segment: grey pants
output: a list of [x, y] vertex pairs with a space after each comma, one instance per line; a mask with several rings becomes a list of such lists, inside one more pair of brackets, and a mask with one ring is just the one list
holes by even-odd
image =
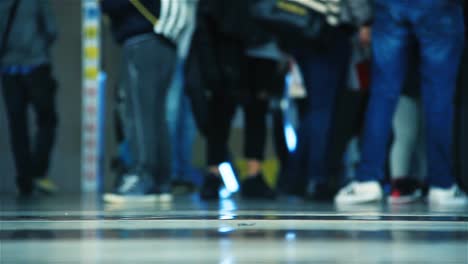
[[124, 119], [125, 135], [129, 144], [133, 162], [132, 172], [149, 175], [155, 178], [156, 184], [167, 184], [169, 180], [171, 167], [171, 157], [170, 140], [166, 115], [167, 96], [172, 76], [175, 69], [176, 56], [176, 48], [167, 41], [153, 34], [139, 36], [128, 40], [123, 47], [123, 54], [122, 89], [125, 93], [124, 102], [125, 107], [124, 111], [125, 121]]

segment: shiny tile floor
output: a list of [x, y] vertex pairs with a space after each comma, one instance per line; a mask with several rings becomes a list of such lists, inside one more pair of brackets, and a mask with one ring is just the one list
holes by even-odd
[[213, 203], [201, 203], [195, 196], [177, 197], [172, 203], [113, 206], [106, 205], [91, 197], [84, 198], [68, 196], [51, 197], [28, 201], [17, 200], [8, 196], [0, 196], [1, 202], [0, 227], [0, 263], [224, 263], [410, 263], [468, 263], [468, 208], [452, 209], [430, 208], [423, 203], [404, 206], [371, 205], [337, 208], [330, 204], [321, 204], [284, 199], [275, 202], [245, 201], [234, 199]]

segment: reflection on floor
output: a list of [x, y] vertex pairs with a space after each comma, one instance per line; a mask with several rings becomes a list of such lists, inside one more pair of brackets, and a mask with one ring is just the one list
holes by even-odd
[[321, 204], [283, 199], [275, 202], [245, 201], [234, 199], [211, 203], [200, 202], [195, 196], [177, 197], [173, 203], [113, 206], [105, 205], [95, 198], [64, 197], [44, 198], [32, 201], [23, 201], [1, 195], [0, 234], [0, 263], [310, 263], [468, 263], [468, 208], [444, 210], [437, 208], [429, 208], [423, 203], [394, 207], [382, 204], [337, 208], [330, 204]]

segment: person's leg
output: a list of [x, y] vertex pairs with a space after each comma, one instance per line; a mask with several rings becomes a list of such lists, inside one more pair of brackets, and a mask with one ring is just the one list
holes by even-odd
[[242, 194], [244, 198], [261, 198], [272, 199], [275, 195], [274, 191], [269, 187], [264, 178], [262, 171], [262, 163], [264, 159], [265, 144], [266, 138], [266, 117], [268, 105], [268, 101], [261, 98], [252, 98], [244, 105], [245, 117], [245, 121], [244, 136], [245, 134], [244, 144], [245, 156], [247, 160], [247, 176], [242, 183]]
[[363, 121], [363, 110], [365, 107], [367, 102], [365, 93], [361, 91], [353, 91], [349, 89], [344, 89], [339, 93], [335, 107], [330, 134], [330, 150], [326, 162], [330, 180], [327, 185], [322, 187], [328, 189], [326, 196], [323, 198], [327, 198], [334, 195], [334, 194], [344, 181], [345, 170], [344, 163], [345, 153], [350, 143], [354, 137], [358, 135]]
[[177, 157], [179, 158], [179, 176], [182, 181], [194, 184], [199, 181], [196, 178], [195, 170], [192, 163], [193, 146], [196, 134], [196, 127], [193, 115], [191, 108], [191, 104], [189, 98], [182, 92], [179, 116], [178, 129], [178, 138], [180, 141]]
[[16, 181], [20, 194], [29, 195], [33, 190], [33, 183], [34, 175], [32, 175], [32, 161], [27, 113], [28, 107], [28, 97], [25, 84], [24, 86], [24, 77], [16, 75], [9, 75], [3, 74], [2, 79], [3, 95], [5, 103], [6, 111], [8, 122], [10, 138], [10, 144], [12, 149], [16, 172]]
[[400, 17], [396, 16], [392, 6], [379, 1], [376, 5], [372, 47], [373, 53], [373, 60], [372, 83], [364, 130], [362, 140], [361, 161], [358, 167], [357, 174], [357, 180], [362, 182], [383, 180], [387, 149], [393, 115], [398, 101], [404, 80], [406, 76], [409, 32]]
[[221, 163], [229, 161], [229, 149], [228, 144], [232, 119], [236, 109], [237, 104], [233, 97], [218, 91], [211, 96], [208, 100], [208, 128], [206, 132], [207, 173], [205, 174], [200, 192], [200, 197], [205, 200], [219, 199], [218, 191], [222, 184], [222, 181], [219, 169]]
[[59, 188], [46, 176], [49, 168], [52, 150], [56, 140], [56, 129], [58, 120], [56, 108], [56, 95], [57, 85], [55, 80], [52, 75], [52, 71], [50, 65], [44, 65], [34, 70], [27, 76], [26, 80], [31, 103], [35, 112], [37, 129], [32, 149], [33, 175], [36, 179], [35, 183], [38, 190], [47, 193], [55, 193]]
[[233, 98], [226, 94], [214, 93], [208, 101], [208, 109], [210, 129], [208, 129], [206, 137], [207, 145], [207, 162], [209, 171], [215, 174], [219, 174], [218, 165], [229, 160], [229, 148], [228, 144], [230, 133], [232, 119], [234, 116], [237, 104]]
[[180, 149], [180, 139], [178, 130], [180, 129], [179, 126], [181, 122], [180, 118], [182, 109], [181, 102], [182, 101], [183, 89], [181, 81], [181, 73], [182, 69], [181, 62], [179, 61], [174, 75], [172, 81], [168, 94], [167, 105], [168, 108], [167, 113], [168, 113], [167, 117], [169, 130], [170, 131], [172, 150], [171, 179], [173, 181], [179, 181], [181, 167], [179, 155]]
[[[167, 193], [170, 174], [170, 157], [171, 153], [169, 133], [166, 116], [166, 105], [167, 93], [175, 65], [176, 55], [175, 47], [159, 37], [155, 36], [124, 47], [126, 68], [125, 72], [126, 110], [125, 127], [130, 149], [133, 156], [133, 165], [130, 173], [143, 178], [148, 182], [144, 188], [143, 193]], [[157, 183], [154, 187], [152, 182]]]
[[147, 61], [147, 66], [140, 71], [147, 71], [147, 74], [155, 75], [154, 79], [149, 78], [148, 89], [152, 88], [156, 90], [156, 97], [152, 107], [153, 111], [148, 113], [154, 122], [153, 127], [156, 133], [148, 137], [149, 140], [148, 145], [154, 143], [154, 154], [150, 154], [153, 160], [153, 165], [156, 169], [156, 180], [157, 188], [162, 192], [168, 192], [168, 187], [170, 184], [172, 152], [167, 117], [167, 96], [173, 74], [176, 66], [177, 54], [175, 46], [160, 38], [156, 38], [150, 42], [147, 51], [156, 53], [154, 57]]
[[454, 2], [447, 2], [441, 8], [424, 11], [414, 20], [415, 30], [420, 46], [422, 82], [422, 97], [426, 136], [426, 144], [428, 163], [428, 180], [431, 187], [444, 188], [451, 188], [455, 182], [453, 171], [453, 158], [452, 147], [453, 143], [454, 97], [459, 64], [463, 50], [464, 38], [464, 29], [462, 9], [461, 4]]
[[287, 181], [286, 170], [287, 162], [288, 164], [289, 152], [287, 146], [284, 129], [284, 124], [285, 120], [284, 115], [284, 111], [278, 106], [272, 110], [273, 129], [272, 127], [274, 146], [275, 152], [278, 158], [279, 162], [279, 169], [277, 181], [277, 187], [281, 187], [281, 192], [287, 192], [285, 185]]
[[319, 53], [307, 54], [298, 58], [298, 62], [304, 75], [308, 96], [307, 109], [301, 122], [301, 126], [299, 130], [299, 144], [306, 144], [308, 153], [306, 156], [307, 172], [307, 179], [318, 184], [322, 184], [328, 181], [328, 175], [326, 162], [329, 145], [331, 123], [338, 91], [344, 86], [348, 71], [351, 48], [348, 35], [343, 33], [336, 36], [334, 43], [326, 51]]
[[56, 81], [53, 79], [51, 69], [49, 65], [46, 66], [42, 66], [31, 73], [27, 78], [30, 99], [36, 114], [37, 131], [33, 149], [34, 177], [41, 178], [45, 178], [49, 167], [51, 153], [56, 139], [56, 129], [58, 120], [56, 108], [56, 92], [57, 88]]
[[254, 177], [260, 173], [261, 173], [261, 168], [264, 157], [266, 138], [266, 116], [268, 105], [268, 100], [252, 97], [244, 105], [245, 120], [244, 135], [244, 154], [247, 160], [247, 177]]
[[250, 94], [243, 104], [245, 122], [244, 133], [244, 154], [247, 161], [247, 177], [254, 177], [260, 173], [261, 173], [261, 167], [264, 156], [267, 131], [266, 116], [268, 108], [268, 101], [266, 93], [267, 87], [269, 84], [266, 78], [271, 78], [274, 74], [274, 68], [275, 62], [271, 61], [253, 58], [248, 58], [248, 84]]
[[404, 22], [404, 18], [392, 1], [377, 1], [375, 8], [372, 49], [373, 57], [372, 82], [361, 146], [361, 160], [356, 172], [356, 182], [351, 183], [340, 191], [335, 198], [335, 202], [339, 204], [367, 202], [381, 200], [383, 195], [378, 181], [383, 180], [387, 153], [387, 145], [390, 133], [392, 119], [406, 73], [407, 65], [409, 30]]
[[278, 94], [282, 89], [284, 85], [284, 75], [281, 68], [280, 62], [273, 60], [254, 58], [248, 58], [248, 89], [250, 92], [250, 97], [245, 100], [244, 107], [245, 116], [244, 143], [244, 153], [247, 160], [247, 177], [242, 183], [242, 193], [245, 198], [265, 198], [270, 199], [275, 197], [275, 193], [265, 180], [262, 171], [262, 163], [264, 159], [265, 146], [267, 135], [267, 114], [270, 101], [269, 99], [272, 94]]

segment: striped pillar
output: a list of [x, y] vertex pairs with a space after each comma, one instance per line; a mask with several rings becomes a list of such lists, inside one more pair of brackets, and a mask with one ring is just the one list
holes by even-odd
[[100, 57], [101, 53], [100, 32], [100, 23], [101, 17], [98, 0], [82, 0], [82, 137], [81, 148], [82, 152], [81, 173], [82, 177], [81, 186], [83, 192], [101, 192], [104, 165], [103, 167], [104, 117], [105, 75], [101, 72]]

